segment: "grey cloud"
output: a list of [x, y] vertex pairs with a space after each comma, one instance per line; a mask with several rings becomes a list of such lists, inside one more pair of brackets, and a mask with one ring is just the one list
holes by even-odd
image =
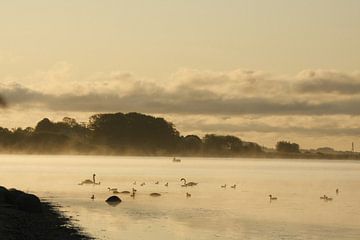
[[303, 74], [302, 80], [295, 84], [294, 85], [296, 91], [306, 93], [326, 93], [345, 94], [352, 95], [356, 94], [360, 94], [360, 75], [342, 73], [334, 71], [309, 71]]
[[[136, 111], [148, 113], [223, 115], [245, 115], [249, 114], [262, 115], [336, 115], [340, 114], [353, 115], [360, 115], [360, 91], [357, 87], [357, 75], [344, 74], [323, 71], [303, 73], [293, 82], [260, 74], [238, 71], [225, 74], [207, 73], [203, 75], [198, 72], [193, 76], [188, 72], [172, 87], [168, 87], [164, 84], [158, 84], [133, 80], [129, 81], [129, 76], [114, 79], [115, 83], [110, 81], [106, 83], [106, 88], [92, 88], [80, 93], [62, 92], [44, 92], [26, 87], [20, 84], [0, 85], [0, 94], [6, 98], [10, 105], [21, 107], [29, 107], [60, 111], [88, 112], [125, 111]], [[214, 74], [210, 83], [206, 85], [206, 79], [211, 78], [211, 74]], [[342, 94], [334, 95], [335, 89]], [[326, 95], [329, 91], [333, 94]], [[194, 83], [190, 79], [196, 79]], [[297, 89], [293, 93], [291, 89]], [[269, 91], [271, 87], [273, 92]]]

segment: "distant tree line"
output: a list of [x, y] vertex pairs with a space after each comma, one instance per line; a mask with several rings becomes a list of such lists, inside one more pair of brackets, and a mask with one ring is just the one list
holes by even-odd
[[181, 136], [173, 124], [165, 120], [165, 119], [133, 112], [134, 113], [116, 113], [96, 114], [90, 117], [88, 123], [79, 123], [74, 118], [65, 117], [62, 121], [56, 122], [51, 121], [47, 118], [41, 119], [34, 128], [29, 127], [24, 129], [20, 128], [12, 129], [0, 128], [0, 150], [4, 152], [47, 153], [111, 154], [167, 155], [174, 155], [229, 156], [236, 156], [243, 155], [258, 154], [263, 152], [262, 148], [256, 143], [242, 141], [237, 136], [208, 134], [201, 138], [196, 135]]

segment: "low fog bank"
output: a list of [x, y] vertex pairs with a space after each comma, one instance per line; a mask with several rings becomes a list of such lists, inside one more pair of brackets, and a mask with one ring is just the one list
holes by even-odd
[[311, 158], [342, 159], [360, 159], [360, 154], [352, 152], [341, 152], [328, 148], [324, 148], [313, 150], [302, 150], [298, 144], [282, 141], [278, 142], [273, 149], [267, 148], [253, 142], [247, 142], [235, 136], [225, 135], [207, 134], [201, 138], [196, 135], [181, 135], [172, 123], [160, 118], [133, 112], [124, 114], [118, 113], [96, 114], [90, 117], [88, 122], [77, 122], [74, 118], [64, 117], [62, 121], [54, 122], [45, 117], [34, 127], [8, 129], [0, 127], [0, 152], [8, 154], [71, 154], [94, 155], [126, 155], [149, 156], [188, 156], [211, 157], [258, 157], [281, 158]]

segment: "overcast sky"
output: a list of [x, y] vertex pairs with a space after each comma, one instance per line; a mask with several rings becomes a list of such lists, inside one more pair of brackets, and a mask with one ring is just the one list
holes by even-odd
[[305, 148], [328, 146], [344, 150], [351, 149], [351, 142], [360, 143], [360, 1], [356, 0], [191, 0], [186, 1], [142, 0], [74, 0], [70, 1], [26, 0], [14, 0], [0, 2], [0, 93], [9, 101], [9, 108], [0, 111], [0, 125], [6, 127], [33, 126], [44, 116], [58, 121], [65, 115], [85, 121], [91, 114], [99, 112], [136, 111], [164, 117], [172, 121], [183, 134], [194, 133], [201, 135], [207, 132], [236, 135], [245, 140], [255, 141], [267, 146], [274, 146], [276, 141], [284, 139], [298, 142]]

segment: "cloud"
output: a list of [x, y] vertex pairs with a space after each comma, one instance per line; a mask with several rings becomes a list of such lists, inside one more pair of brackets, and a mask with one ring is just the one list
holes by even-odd
[[[14, 107], [39, 108], [56, 111], [91, 112], [122, 111], [136, 111], [148, 113], [194, 114], [215, 115], [290, 115], [336, 115], [340, 114], [355, 115], [360, 115], [360, 75], [321, 70], [305, 71], [293, 77], [285, 76], [274, 76], [262, 72], [239, 70], [227, 72], [215, 72], [192, 70], [182, 70], [173, 75], [169, 81], [164, 83], [147, 80], [138, 79], [133, 74], [124, 72], [116, 72], [100, 75], [93, 79], [79, 82], [57, 82], [66, 86], [54, 90], [53, 86], [47, 90], [43, 88], [39, 89], [17, 83], [0, 84], [0, 92]], [[56, 74], [48, 74], [52, 82], [56, 81]]]

